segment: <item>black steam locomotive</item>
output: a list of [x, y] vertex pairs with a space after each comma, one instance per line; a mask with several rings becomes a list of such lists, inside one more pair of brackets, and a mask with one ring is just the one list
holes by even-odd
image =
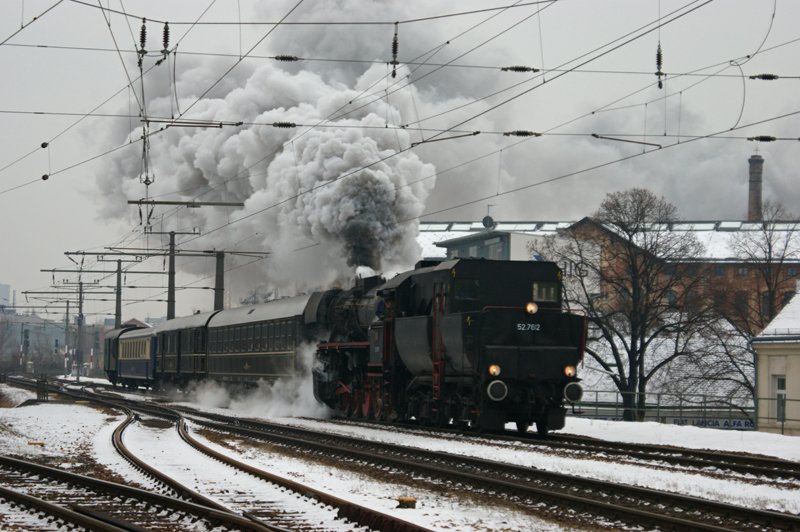
[[416, 422], [437, 426], [453, 425], [495, 431], [511, 421], [523, 432], [534, 423], [541, 434], [564, 427], [566, 401], [578, 401], [582, 394], [576, 367], [584, 355], [586, 318], [562, 311], [561, 272], [554, 263], [457, 259], [440, 262], [419, 263], [416, 268], [386, 281], [379, 277], [359, 279], [351, 290], [337, 289], [255, 305], [179, 318], [150, 329], [117, 329], [106, 336], [106, 372], [111, 382], [132, 386], [182, 385], [191, 380], [206, 378], [238, 383], [293, 376], [300, 369], [298, 352], [302, 345], [316, 345], [312, 371], [315, 397], [344, 416]]

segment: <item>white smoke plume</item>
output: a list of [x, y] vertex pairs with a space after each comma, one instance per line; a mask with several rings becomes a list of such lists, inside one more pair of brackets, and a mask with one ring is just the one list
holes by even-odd
[[[410, 151], [397, 154], [412, 143], [407, 131], [386, 129], [387, 120], [396, 125], [411, 104], [409, 92], [388, 105], [379, 100], [356, 112], [312, 130], [302, 126], [322, 122], [359, 94], [359, 89], [383, 75], [384, 68], [369, 69], [352, 87], [324, 82], [319, 76], [306, 72], [291, 74], [270, 64], [254, 69], [240, 87], [219, 98], [201, 99], [194, 108], [192, 117], [247, 124], [229, 129], [171, 128], [152, 138], [150, 155], [155, 184], [150, 187], [151, 196], [187, 201], [244, 202], [244, 209], [206, 207], [181, 213], [179, 223], [209, 232], [202, 245], [222, 250], [262, 248], [272, 253], [257, 283], [282, 290], [283, 294], [322, 287], [351, 278], [357, 265], [380, 271], [411, 266], [420, 256], [416, 241], [417, 219], [423, 212], [426, 199], [435, 182], [435, 168]], [[139, 181], [140, 154], [133, 149], [114, 158], [111, 166], [99, 183], [108, 200], [105, 215], [131, 214], [123, 200], [142, 196], [143, 188]], [[171, 99], [165, 95], [149, 103], [149, 113], [169, 116]], [[302, 125], [292, 129], [273, 128], [273, 122], [289, 122]], [[239, 284], [252, 287], [252, 279]], [[136, 138], [139, 129], [129, 134]]]
[[287, 417], [329, 418], [330, 410], [315, 400], [313, 393], [313, 382], [310, 368], [314, 357], [315, 347], [309, 343], [299, 347], [297, 354], [298, 372], [296, 376], [271, 382], [259, 380], [256, 387], [243, 390], [233, 391], [220, 382], [208, 380], [195, 383], [189, 388], [184, 396], [174, 396], [177, 401], [184, 401], [207, 408], [216, 408], [234, 411], [239, 415], [256, 418], [269, 419]]
[[[398, 78], [388, 77], [394, 27], [383, 25], [345, 26], [325, 25], [278, 27], [256, 52], [261, 56], [288, 54], [312, 59], [295, 63], [243, 61], [198, 102], [194, 101], [232, 65], [230, 60], [181, 56], [174, 83], [179, 102], [170, 94], [166, 68], [155, 69], [146, 79], [148, 115], [169, 116], [193, 104], [189, 118], [246, 123], [240, 127], [198, 129], [172, 128], [153, 137], [151, 159], [156, 182], [149, 190], [158, 199], [245, 202], [245, 208], [182, 209], [178, 220], [158, 218], [167, 210], [157, 209], [153, 218], [159, 230], [201, 228], [204, 249], [265, 249], [273, 253], [261, 266], [242, 269], [225, 286], [238, 298], [259, 286], [267, 292], [285, 295], [349, 281], [355, 266], [368, 266], [382, 273], [408, 267], [418, 259], [415, 217], [423, 215], [429, 220], [478, 220], [490, 209], [495, 220], [575, 220], [594, 212], [606, 193], [635, 186], [649, 188], [677, 205], [686, 218], [741, 218], [746, 210], [747, 162], [754, 145], [744, 140], [682, 142], [668, 149], [595, 138], [591, 133], [638, 138], [668, 147], [686, 135], [701, 136], [732, 127], [742, 111], [741, 124], [792, 111], [791, 98], [775, 97], [780, 84], [756, 84], [743, 95], [740, 80], [673, 78], [662, 91], [639, 75], [599, 74], [599, 70], [651, 72], [655, 38], [643, 38], [584, 66], [596, 73], [541, 73], [513, 90], [483, 98], [527, 78], [499, 68], [512, 64], [556, 69], [615, 39], [655, 16], [648, 7], [630, 4], [633, 17], [614, 17], [597, 26], [605, 7], [556, 3], [534, 16], [540, 5], [399, 25]], [[669, 68], [682, 73], [750, 54], [763, 39], [751, 21], [768, 22], [772, 10], [753, 2], [746, 14], [727, 4], [712, 5], [684, 20], [725, 38], [674, 26], [668, 52]], [[433, 2], [322, 0], [301, 5], [292, 15], [293, 20], [341, 21], [418, 19], [456, 9]], [[142, 197], [140, 145], [116, 153], [97, 178], [106, 216], [137, 216], [124, 200]], [[788, 203], [797, 196], [791, 153], [776, 143], [765, 147], [765, 199], [778, 196]], [[784, 72], [791, 48], [754, 57], [747, 72]], [[292, 0], [256, 3], [244, 19], [277, 20], [296, 5]], [[421, 145], [395, 156], [391, 155], [454, 125], [462, 132], [481, 131], [480, 135]], [[114, 131], [93, 132], [114, 146], [140, 137], [140, 130], [119, 121]], [[793, 138], [792, 123], [773, 122], [767, 130], [743, 129], [741, 136], [766, 132]], [[547, 133], [523, 140], [501, 135], [514, 129]], [[278, 129], [265, 124], [281, 121], [327, 127]], [[209, 265], [178, 263], [187, 272], [209, 274]], [[486, 7], [484, 2], [465, 0], [456, 8], [465, 11]], [[737, 26], [716, 24], [736, 14]], [[409, 125], [409, 129], [383, 129], [385, 125]], [[434, 67], [453, 60], [461, 66]], [[728, 35], [741, 35], [731, 47]], [[498, 104], [514, 95], [520, 96], [506, 105]]]

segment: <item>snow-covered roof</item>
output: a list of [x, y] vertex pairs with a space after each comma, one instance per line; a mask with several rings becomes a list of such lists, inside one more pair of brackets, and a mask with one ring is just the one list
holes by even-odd
[[[763, 226], [759, 223], [736, 221], [682, 221], [669, 224], [661, 224], [653, 229], [666, 229], [679, 232], [690, 231], [705, 248], [705, 255], [695, 259], [707, 261], [727, 261], [734, 262], [743, 260], [735, 253], [733, 246], [735, 239], [745, 233], [761, 231]], [[436, 245], [438, 243], [487, 231], [481, 222], [459, 221], [420, 222], [417, 241], [422, 248], [422, 257], [427, 258], [442, 258], [446, 256], [446, 250]], [[578, 221], [508, 221], [496, 223], [492, 230], [514, 233], [531, 234], [543, 236], [554, 234], [559, 230], [572, 226]], [[800, 236], [800, 222], [782, 222], [774, 224], [777, 231], [797, 231]]]
[[794, 297], [778, 314], [758, 336], [754, 340], [754, 342], [775, 340], [781, 337], [799, 337], [795, 339], [800, 339], [800, 297]]

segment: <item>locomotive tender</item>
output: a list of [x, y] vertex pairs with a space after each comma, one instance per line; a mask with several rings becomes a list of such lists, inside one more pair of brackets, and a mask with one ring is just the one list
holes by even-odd
[[254, 305], [178, 318], [154, 328], [113, 330], [106, 337], [106, 370], [110, 382], [131, 386], [185, 385], [189, 381], [205, 378], [240, 383], [294, 376], [300, 369], [300, 347], [317, 344], [312, 371], [315, 398], [345, 416], [418, 422], [438, 426], [451, 425], [496, 431], [511, 421], [523, 432], [535, 423], [539, 434], [564, 427], [566, 401], [578, 401], [583, 393], [576, 372], [585, 348], [586, 318], [563, 311], [561, 273], [555, 263], [474, 259], [454, 259], [441, 262], [420, 262], [414, 270], [399, 274], [388, 282], [379, 277], [360, 278], [350, 290], [335, 289]]

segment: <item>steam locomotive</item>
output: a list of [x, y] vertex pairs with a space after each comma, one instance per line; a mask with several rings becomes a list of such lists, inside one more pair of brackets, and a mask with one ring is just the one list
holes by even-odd
[[109, 380], [117, 385], [157, 387], [169, 384], [180, 387], [193, 380], [206, 378], [243, 384], [294, 376], [301, 368], [299, 352], [304, 346], [315, 346], [312, 373], [315, 398], [344, 416], [420, 423], [437, 426], [453, 425], [481, 430], [500, 430], [510, 421], [523, 433], [534, 423], [540, 435], [565, 426], [565, 403], [579, 400], [583, 394], [576, 371], [585, 349], [586, 317], [562, 311], [562, 274], [555, 263], [458, 259], [439, 262], [423, 262], [387, 281], [380, 277], [361, 278], [348, 290], [335, 289], [260, 304], [178, 318], [156, 327], [140, 329], [121, 328], [107, 333], [105, 343], [105, 368]]

